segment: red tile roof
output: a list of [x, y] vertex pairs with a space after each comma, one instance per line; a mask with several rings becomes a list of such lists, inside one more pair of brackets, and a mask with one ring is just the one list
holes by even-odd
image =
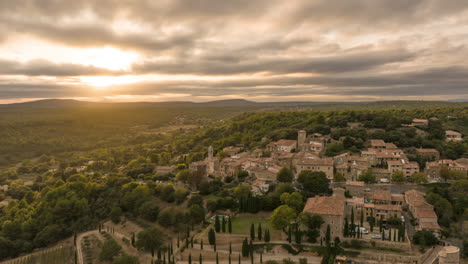
[[313, 214], [326, 215], [333, 215], [340, 216], [344, 215], [345, 201], [344, 197], [336, 196], [326, 197], [328, 196], [322, 196], [318, 197], [313, 197], [308, 199], [303, 211]]

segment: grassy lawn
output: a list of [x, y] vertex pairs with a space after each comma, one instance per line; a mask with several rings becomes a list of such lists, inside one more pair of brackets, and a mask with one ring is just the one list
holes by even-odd
[[250, 237], [250, 232], [251, 224], [253, 223], [255, 227], [255, 232], [257, 237], [258, 226], [260, 223], [262, 227], [263, 235], [266, 229], [270, 229], [270, 234], [271, 240], [276, 240], [280, 239], [281, 235], [281, 231], [273, 229], [270, 225], [268, 217], [246, 216], [240, 216], [232, 218], [232, 233], [235, 234], [245, 235]]

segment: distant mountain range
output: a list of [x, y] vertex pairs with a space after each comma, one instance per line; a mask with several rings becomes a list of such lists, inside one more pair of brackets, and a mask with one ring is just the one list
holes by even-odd
[[[5, 104], [0, 104], [0, 108], [66, 108], [98, 106], [109, 106], [113, 105], [126, 106], [154, 106], [177, 107], [268, 107], [303, 106], [322, 105], [345, 104], [366, 104], [393, 103], [397, 104], [402, 103], [431, 103], [431, 101], [376, 101], [354, 102], [318, 102], [302, 101], [280, 102], [257, 102], [241, 99], [218, 100], [206, 102], [176, 101], [154, 102], [96, 102], [82, 101], [71, 99], [46, 99], [21, 103]], [[461, 100], [439, 101], [433, 101], [439, 103], [453, 103], [468, 102], [468, 99], [459, 99]]]

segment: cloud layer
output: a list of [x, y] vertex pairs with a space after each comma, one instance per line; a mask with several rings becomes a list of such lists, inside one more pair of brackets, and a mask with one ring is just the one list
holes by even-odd
[[[260, 0], [256, 1], [180, 0], [145, 1], [87, 0], [66, 1], [50, 0], [28, 0], [0, 1], [0, 101], [30, 98], [68, 98], [72, 97], [105, 98], [133, 98], [160, 100], [178, 98], [196, 101], [221, 98], [244, 98], [267, 101], [298, 100], [386, 100], [412, 98], [468, 99], [468, 0], [422, 0], [418, 1], [396, 0], [356, 0], [352, 1], [330, 0]], [[100, 49], [117, 49], [115, 54], [99, 53]], [[125, 61], [123, 54], [134, 54]], [[114, 67], [121, 64], [126, 67]]]

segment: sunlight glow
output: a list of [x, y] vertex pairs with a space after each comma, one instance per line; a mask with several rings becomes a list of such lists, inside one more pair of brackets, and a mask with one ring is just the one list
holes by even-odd
[[106, 47], [104, 48], [99, 48], [87, 49], [82, 52], [83, 56], [79, 63], [107, 69], [110, 70], [128, 70], [133, 63], [137, 60], [139, 54], [132, 52], [124, 51], [110, 47]]

